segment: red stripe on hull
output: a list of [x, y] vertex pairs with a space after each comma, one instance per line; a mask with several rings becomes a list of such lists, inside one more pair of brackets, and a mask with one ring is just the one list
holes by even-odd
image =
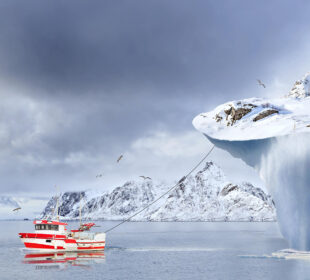
[[40, 244], [34, 243], [30, 243], [26, 242], [24, 243], [26, 248], [44, 249], [55, 249], [54, 246], [50, 245]]
[[76, 240], [74, 239], [64, 239], [65, 243], [76, 243]]
[[56, 238], [60, 239], [64, 239], [67, 237], [64, 235], [46, 234], [29, 233], [19, 233], [20, 238], [30, 238], [47, 239], [52, 239]]
[[[34, 243], [30, 243], [26, 242], [24, 243], [26, 248], [41, 249], [50, 249], [55, 250], [55, 247], [51, 245], [42, 244]], [[57, 246], [56, 249], [59, 250], [64, 250], [64, 247], [62, 246]]]

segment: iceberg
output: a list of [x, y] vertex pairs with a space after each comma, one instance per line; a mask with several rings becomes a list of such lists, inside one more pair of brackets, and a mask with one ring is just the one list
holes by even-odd
[[281, 98], [275, 99], [252, 98], [228, 102], [207, 113], [203, 113], [195, 117], [193, 121], [194, 127], [205, 135], [216, 147], [226, 150], [234, 157], [242, 159], [245, 163], [257, 170], [274, 200], [277, 210], [277, 218], [281, 232], [288, 241], [291, 247], [300, 250], [310, 250], [310, 145], [310, 72], [301, 79], [297, 81], [289, 94]]

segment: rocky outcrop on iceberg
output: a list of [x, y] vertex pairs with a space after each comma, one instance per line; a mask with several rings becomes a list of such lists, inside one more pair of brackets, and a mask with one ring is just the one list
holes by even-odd
[[289, 91], [288, 97], [299, 98], [304, 98], [310, 96], [310, 73], [307, 73], [301, 80], [297, 80], [294, 85], [290, 92]]
[[296, 82], [290, 93], [282, 98], [272, 100], [259, 98], [253, 98], [229, 102], [219, 106], [212, 111], [198, 115], [193, 121], [193, 125], [218, 147], [226, 150], [257, 170], [264, 181], [277, 206], [277, 217], [281, 231], [292, 247], [304, 250], [310, 250], [310, 192], [309, 188], [310, 174], [310, 150], [309, 146], [310, 140], [310, 108], [309, 85], [310, 77], [308, 73], [302, 80]]
[[[207, 162], [204, 168], [194, 176], [190, 176], [186, 181], [182, 183], [165, 199], [156, 203], [144, 212], [135, 217], [134, 220], [141, 221], [252, 221], [273, 221], [275, 218], [275, 208], [271, 197], [267, 195], [260, 189], [255, 187], [248, 183], [244, 183], [237, 185], [228, 181], [220, 168], [214, 162]], [[60, 215], [67, 219], [77, 219], [79, 215], [79, 211], [80, 203], [82, 206], [82, 213], [83, 219], [94, 219], [117, 220], [125, 219], [146, 206], [163, 193], [168, 190], [168, 187], [162, 184], [154, 184], [151, 180], [147, 180], [139, 183], [133, 181], [125, 183], [123, 186], [116, 188], [110, 192], [102, 193], [87, 191], [89, 192], [67, 192], [61, 195], [59, 202], [60, 206]], [[56, 205], [56, 199], [52, 198], [48, 203], [42, 214], [42, 217], [52, 215]]]

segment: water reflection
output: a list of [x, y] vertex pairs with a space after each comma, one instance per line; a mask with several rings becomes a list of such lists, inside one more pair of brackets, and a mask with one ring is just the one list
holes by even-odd
[[90, 268], [92, 264], [105, 262], [105, 256], [103, 251], [98, 251], [94, 252], [77, 252], [39, 253], [30, 253], [25, 255], [24, 258], [23, 263], [28, 264], [35, 265], [35, 268], [39, 270], [42, 269], [66, 269], [73, 266], [78, 267]]

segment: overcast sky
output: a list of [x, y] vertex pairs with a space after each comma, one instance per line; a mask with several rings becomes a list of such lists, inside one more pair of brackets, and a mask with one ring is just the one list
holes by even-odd
[[[1, 0], [0, 5], [0, 184], [2, 194], [20, 196], [47, 197], [53, 193], [55, 183], [64, 191], [91, 188], [106, 190], [142, 175], [150, 176], [156, 180], [176, 181], [201, 158], [211, 145], [191, 124], [193, 118], [198, 114], [212, 109], [220, 103], [241, 98], [284, 95], [289, 91], [295, 80], [301, 78], [310, 68], [309, 1], [173, 1], [169, 0], [159, 1], [105, 1], [23, 1]], [[210, 158], [220, 164], [232, 180], [249, 180], [261, 184], [255, 173], [240, 162], [224, 152], [216, 150]], [[266, 90], [256, 84], [257, 77], [267, 84]], [[123, 160], [117, 165], [116, 160], [120, 154], [124, 154]], [[99, 179], [94, 176], [103, 172], [103, 177]]]

